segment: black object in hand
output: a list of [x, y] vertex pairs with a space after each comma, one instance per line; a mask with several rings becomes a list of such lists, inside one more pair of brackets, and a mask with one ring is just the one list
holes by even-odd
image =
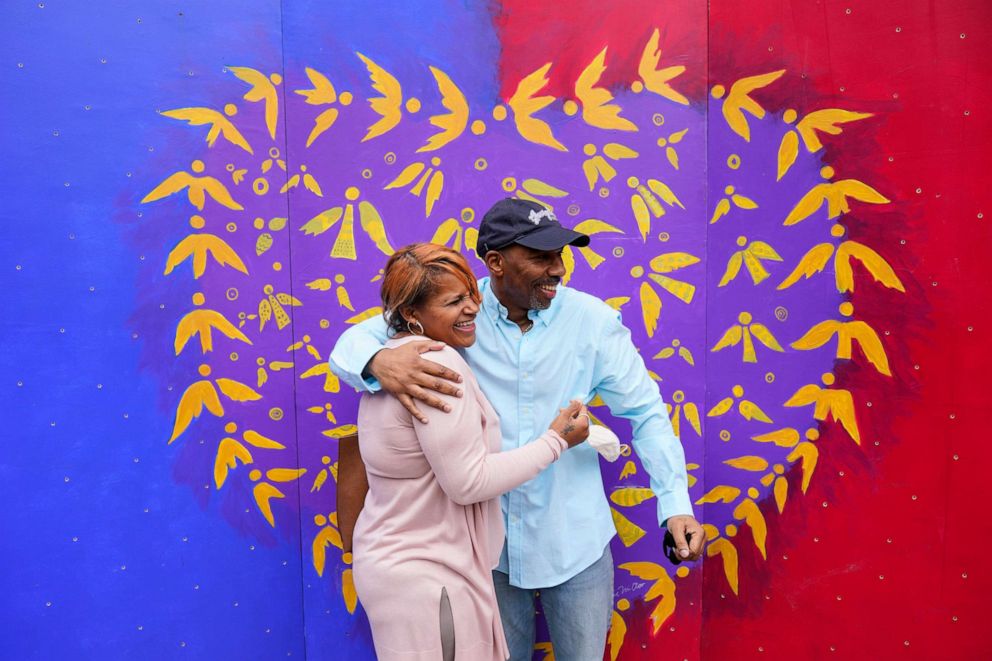
[[[666, 529], [663, 542], [663, 548], [664, 554], [673, 565], [679, 565], [683, 560], [679, 554], [674, 537], [670, 531]], [[686, 539], [687, 543], [691, 541], [692, 533], [686, 533]]]

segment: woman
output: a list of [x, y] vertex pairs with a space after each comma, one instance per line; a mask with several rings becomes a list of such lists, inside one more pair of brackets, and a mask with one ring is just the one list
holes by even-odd
[[382, 392], [362, 396], [357, 422], [363, 438], [362, 455], [368, 475], [369, 491], [354, 533], [354, 576], [357, 593], [368, 615], [378, 659], [503, 661], [508, 655], [491, 576], [505, 540], [498, 496], [535, 477], [567, 448], [581, 443], [588, 434], [588, 417], [578, 401], [561, 411], [547, 432], [520, 448], [502, 453], [498, 418], [457, 349], [471, 346], [475, 340], [474, 319], [479, 310], [480, 297], [474, 277], [462, 255], [448, 248], [431, 244], [413, 244], [395, 253], [386, 264], [381, 291], [385, 317], [393, 335], [385, 346], [392, 347], [425, 337], [447, 343], [445, 349], [424, 354], [463, 376], [463, 397], [443, 396], [451, 412], [427, 409], [428, 424], [419, 423], [392, 395]]

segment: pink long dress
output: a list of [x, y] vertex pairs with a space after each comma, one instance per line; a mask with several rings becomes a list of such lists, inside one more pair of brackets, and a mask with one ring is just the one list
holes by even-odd
[[[533, 478], [566, 450], [568, 444], [552, 430], [518, 449], [500, 453], [501, 439], [498, 417], [479, 387], [469, 367], [457, 352], [448, 348], [423, 355], [463, 375], [462, 398], [441, 396], [453, 408], [449, 414], [421, 405], [430, 422], [425, 425], [414, 419], [394, 397], [384, 392], [363, 395], [357, 416], [370, 488], [354, 532], [354, 577], [357, 594], [370, 620], [376, 653], [379, 660], [441, 660], [440, 609], [442, 588], [447, 591], [454, 623], [456, 658], [460, 661], [503, 661], [509, 656], [490, 574], [498, 562], [505, 534], [498, 496]], [[387, 341], [386, 346], [391, 348], [422, 337], [406, 337]]]

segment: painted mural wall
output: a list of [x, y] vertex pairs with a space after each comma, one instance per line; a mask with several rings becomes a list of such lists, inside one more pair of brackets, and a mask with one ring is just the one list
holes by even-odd
[[[593, 239], [589, 248], [565, 249], [568, 285], [597, 295], [620, 312], [665, 400], [686, 451], [693, 502], [709, 538], [705, 561], [675, 568], [664, 559], [648, 477], [634, 454], [601, 467], [615, 522], [616, 595], [607, 655], [610, 659], [846, 657], [972, 658], [992, 650], [980, 600], [992, 583], [983, 553], [992, 536], [982, 514], [984, 382], [990, 366], [986, 222], [989, 66], [980, 49], [992, 12], [980, 2], [914, 3], [696, 2], [313, 3], [260, 1], [195, 5], [19, 3], [0, 8], [3, 89], [4, 291], [13, 297], [2, 325], [4, 440], [0, 471], [8, 491], [0, 555], [9, 569], [0, 646], [4, 658], [374, 658], [367, 622], [357, 601], [334, 510], [338, 439], [354, 431], [358, 396], [327, 369], [328, 352], [344, 328], [380, 313], [377, 285], [388, 254], [412, 241], [436, 241], [462, 251], [480, 276], [485, 269], [473, 252], [481, 215], [504, 195], [537, 200]], [[630, 426], [593, 402], [594, 415], [628, 439]], [[543, 636], [534, 658], [554, 658]]]

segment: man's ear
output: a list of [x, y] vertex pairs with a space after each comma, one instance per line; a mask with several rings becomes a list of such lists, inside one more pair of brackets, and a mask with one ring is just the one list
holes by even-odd
[[485, 263], [492, 276], [502, 277], [504, 270], [504, 257], [501, 252], [492, 250], [487, 252], [484, 258]]

